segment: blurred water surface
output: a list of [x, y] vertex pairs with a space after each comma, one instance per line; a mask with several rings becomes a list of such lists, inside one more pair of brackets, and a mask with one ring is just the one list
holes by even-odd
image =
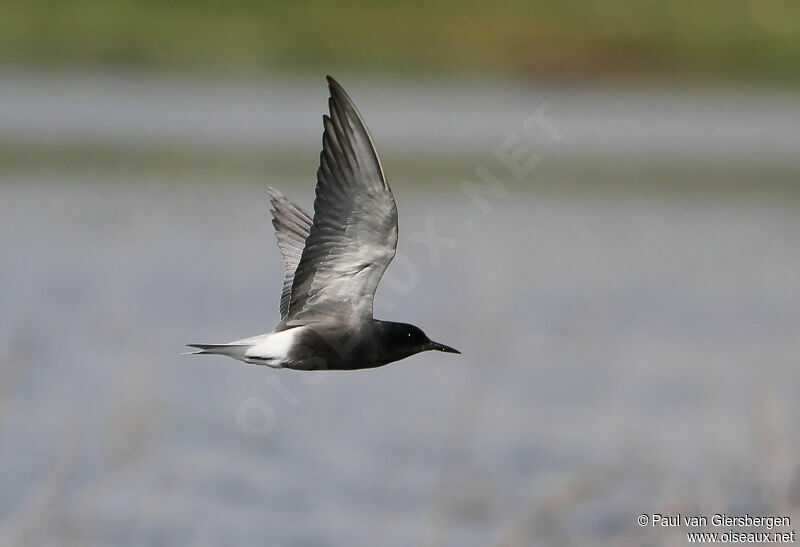
[[[396, 147], [437, 154], [469, 154], [489, 152], [512, 132], [523, 133], [521, 124], [529, 115], [533, 126], [545, 118], [559, 135], [556, 140], [549, 130], [524, 131], [527, 142], [539, 152], [554, 155], [652, 156], [739, 161], [751, 159], [794, 161], [800, 148], [800, 104], [794, 91], [754, 85], [737, 87], [655, 82], [598, 82], [586, 85], [506, 78], [493, 81], [454, 75], [437, 78], [368, 77], [334, 73], [358, 104], [381, 148]], [[320, 145], [320, 114], [327, 101], [327, 89], [321, 74], [281, 73], [260, 77], [222, 79], [185, 75], [126, 72], [8, 70], [0, 81], [0, 145], [16, 141], [29, 144], [140, 148], [150, 146], [210, 146], [256, 150], [263, 154], [275, 149], [314, 149]]]
[[[400, 253], [378, 292], [377, 317], [415, 322], [432, 337], [461, 349], [464, 355], [425, 354], [375, 370], [308, 374], [248, 366], [220, 357], [181, 357], [185, 342], [220, 342], [269, 330], [276, 321], [282, 266], [270, 225], [264, 182], [274, 185], [311, 210], [314, 165], [306, 177], [169, 183], [169, 176], [5, 168], [0, 186], [0, 357], [0, 543], [56, 545], [544, 545], [562, 542], [582, 545], [682, 541], [681, 530], [639, 529], [635, 520], [640, 513], [800, 515], [798, 332], [800, 328], [800, 218], [797, 201], [734, 193], [665, 195], [540, 191], [505, 177], [507, 196], [488, 198], [492, 209], [485, 213], [459, 189], [460, 180], [444, 180], [429, 190], [392, 179], [400, 216]], [[428, 232], [447, 239], [432, 251]], [[552, 191], [562, 182], [557, 177], [543, 181]]]

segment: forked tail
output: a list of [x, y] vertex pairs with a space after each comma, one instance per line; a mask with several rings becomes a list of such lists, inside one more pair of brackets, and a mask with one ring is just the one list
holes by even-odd
[[250, 346], [249, 344], [188, 344], [189, 347], [196, 348], [200, 351], [186, 352], [185, 355], [206, 354], [216, 354], [228, 356], [240, 360], [244, 360], [244, 354]]

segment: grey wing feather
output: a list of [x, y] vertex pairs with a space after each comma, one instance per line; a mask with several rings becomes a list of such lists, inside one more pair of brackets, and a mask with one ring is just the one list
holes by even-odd
[[271, 199], [273, 219], [272, 223], [276, 232], [276, 237], [285, 265], [285, 272], [280, 302], [280, 314], [282, 321], [288, 314], [292, 286], [295, 273], [303, 251], [304, 246], [312, 225], [312, 218], [277, 190], [268, 186], [268, 191]]
[[395, 254], [397, 239], [397, 211], [392, 193], [385, 179], [381, 165], [368, 130], [352, 101], [336, 81], [328, 77], [331, 96], [329, 100], [330, 116], [324, 116], [323, 146], [318, 170], [313, 222], [294, 275], [286, 325], [302, 324], [327, 319], [372, 317], [374, 293], [383, 274]]

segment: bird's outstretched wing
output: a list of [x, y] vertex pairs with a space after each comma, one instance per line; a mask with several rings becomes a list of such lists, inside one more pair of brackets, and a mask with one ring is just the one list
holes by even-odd
[[272, 207], [273, 225], [275, 229], [277, 241], [285, 264], [285, 272], [280, 302], [280, 314], [281, 320], [285, 319], [288, 313], [292, 286], [295, 273], [303, 251], [304, 246], [312, 225], [312, 218], [277, 190], [268, 186], [268, 192], [270, 196]]
[[383, 274], [395, 254], [397, 239], [397, 211], [392, 193], [384, 177], [381, 165], [368, 130], [356, 108], [341, 86], [332, 77], [327, 77], [331, 95], [329, 102], [330, 116], [324, 116], [323, 148], [318, 170], [313, 222], [293, 278], [286, 326], [329, 320], [354, 320], [372, 317], [374, 293]]

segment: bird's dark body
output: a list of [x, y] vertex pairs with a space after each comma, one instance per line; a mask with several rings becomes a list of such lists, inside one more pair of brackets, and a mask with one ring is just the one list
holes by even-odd
[[353, 370], [379, 367], [428, 349], [432, 342], [417, 328], [407, 324], [373, 320], [346, 326], [339, 324], [328, 324], [312, 325], [302, 329], [288, 353], [288, 358], [285, 368], [300, 370]]

